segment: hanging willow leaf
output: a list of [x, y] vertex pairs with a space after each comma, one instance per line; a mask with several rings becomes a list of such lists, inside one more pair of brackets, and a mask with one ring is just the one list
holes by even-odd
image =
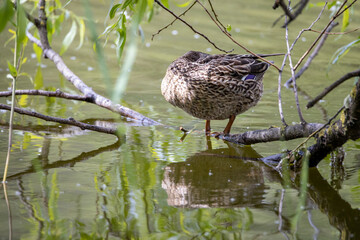
[[344, 32], [346, 28], [349, 24], [349, 14], [350, 16], [349, 11], [349, 9], [346, 9], [343, 14], [342, 21], [342, 26], [341, 31]]
[[76, 21], [73, 21], [70, 30], [65, 37], [62, 43], [62, 46], [60, 51], [60, 55], [62, 55], [68, 48], [73, 41], [76, 35], [77, 30], [77, 26], [75, 22]]
[[118, 9], [123, 5], [121, 4], [115, 4], [111, 9], [109, 13], [110, 20], [111, 19], [113, 19], [117, 10]]
[[338, 49], [334, 54], [331, 59], [331, 64], [334, 64], [338, 62], [339, 60], [340, 59], [349, 52], [349, 50], [357, 44], [360, 43], [360, 39], [357, 39], [352, 42]]
[[180, 7], [184, 8], [182, 7], [187, 7], [191, 2], [192, 1], [187, 1], [187, 2], [180, 4], [176, 4], [176, 6]]
[[0, 9], [0, 31], [1, 33], [4, 29], [7, 23], [12, 17], [14, 13], [14, 9], [10, 0], [5, 0]]
[[83, 44], [85, 36], [85, 23], [83, 19], [81, 18], [77, 18], [77, 19], [79, 26], [79, 44], [77, 48], [77, 49], [81, 48], [81, 47]]
[[17, 70], [15, 66], [8, 61], [7, 60], [8, 67], [11, 75], [15, 78], [17, 77]]

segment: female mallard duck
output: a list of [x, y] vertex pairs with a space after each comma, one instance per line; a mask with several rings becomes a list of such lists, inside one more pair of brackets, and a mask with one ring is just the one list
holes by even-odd
[[195, 117], [206, 120], [206, 124], [205, 131], [208, 136], [210, 133], [210, 120], [217, 120], [230, 119], [223, 132], [225, 134], [229, 134], [232, 125], [237, 115], [246, 111], [257, 104], [262, 95], [263, 89], [262, 79], [265, 72], [268, 68], [268, 64], [257, 60], [255, 56], [251, 55], [238, 55], [234, 54], [210, 55], [205, 53], [194, 51], [190, 51], [176, 60], [168, 67], [166, 74], [162, 81], [161, 88], [162, 94], [168, 102]]

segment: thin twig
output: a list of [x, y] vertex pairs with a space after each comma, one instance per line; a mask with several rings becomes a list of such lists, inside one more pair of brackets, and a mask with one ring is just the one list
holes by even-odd
[[[325, 42], [328, 36], [327, 34], [324, 34], [319, 42], [312, 53], [311, 54], [301, 69], [296, 73], [295, 78], [296, 79], [297, 79], [307, 70], [310, 65], [312, 61], [317, 55], [321, 49]], [[338, 23], [337, 22], [333, 22], [328, 28], [326, 31], [326, 33], [331, 31], [334, 27], [338, 25]], [[292, 83], [292, 79], [290, 77], [284, 85], [289, 88], [291, 83]]]
[[278, 81], [278, 102], [279, 112], [281, 120], [284, 125], [284, 126], [288, 126], [285, 120], [283, 112], [282, 103], [281, 91], [282, 83], [281, 84], [282, 79], [282, 75], [284, 67], [286, 63], [286, 60], [288, 55], [286, 54], [285, 54], [281, 68], [279, 72]]
[[[216, 20], [222, 27], [224, 31], [227, 31], [226, 27], [224, 26], [218, 18], [218, 15], [216, 13], [214, 8], [213, 7], [211, 0], [208, 0], [210, 6]], [[229, 34], [231, 35], [230, 32]]]
[[326, 1], [323, 8], [322, 9], [315, 20], [311, 23], [309, 27], [305, 29], [303, 29], [299, 32], [297, 36], [293, 42], [290, 48], [291, 51], [298, 40], [305, 31], [310, 31], [315, 24], [321, 17], [327, 5], [327, 1]]
[[[67, 119], [50, 116], [44, 115], [39, 113], [35, 111], [31, 111], [24, 109], [15, 107], [13, 110], [19, 114], [26, 115], [42, 119], [46, 121], [56, 122], [58, 123], [76, 126], [82, 129], [86, 129], [99, 132], [110, 134], [116, 134], [117, 130], [116, 128], [110, 128], [93, 125], [88, 124], [77, 121], [73, 118], [71, 118], [71, 117]], [[5, 104], [0, 104], [0, 109], [8, 110], [8, 112], [11, 108], [11, 107]]]
[[321, 93], [312, 100], [313, 101], [308, 102], [307, 106], [305, 107], [309, 108], [313, 107], [316, 103], [330, 92], [342, 83], [347, 80], [353, 77], [360, 76], [360, 69], [350, 72], [344, 75], [343, 76], [328, 87], [324, 89], [322, 93]]
[[[288, 34], [288, 27], [286, 24], [285, 29], [285, 37], [287, 49], [288, 52], [287, 53], [289, 61], [289, 65], [292, 77], [292, 79], [294, 87], [294, 92], [297, 109], [300, 120], [302, 124], [306, 124], [306, 122], [304, 118], [303, 117], [300, 106], [299, 101], [297, 90], [297, 88], [295, 76], [295, 71], [293, 67], [291, 55], [291, 50], [289, 45]], [[285, 16], [285, 21], [287, 20], [287, 16]], [[290, 5], [290, 0], [289, 1], [289, 7]]]
[[192, 31], [201, 36], [205, 39], [217, 49], [220, 51], [227, 53], [231, 52], [232, 50], [231, 51], [227, 51], [223, 49], [220, 48], [206, 36], [198, 31], [193, 28], [195, 27], [192, 26], [184, 20], [182, 19], [173, 12], [164, 6], [159, 0], [155, 0], [156, 3], [162, 8], [168, 12], [191, 29]]
[[310, 0], [302, 0], [296, 4], [292, 10], [293, 10], [297, 9], [295, 13], [292, 13], [289, 8], [283, 1], [284, 0], [276, 0], [272, 8], [275, 9], [277, 9], [280, 5], [284, 12], [284, 14], [279, 17], [279, 18], [275, 20], [272, 26], [274, 26], [282, 17], [286, 16], [290, 17], [288, 21], [285, 21], [284, 25], [281, 27], [284, 27], [294, 20], [300, 15], [302, 11], [306, 6], [309, 1]]
[[[279, 71], [280, 71], [280, 68], [278, 67], [273, 63], [267, 60], [260, 55], [253, 52], [244, 46], [242, 45], [234, 39], [232, 37], [226, 30], [225, 28], [225, 30], [216, 22], [211, 14], [203, 4], [198, 0], [196, 0], [209, 16], [212, 20], [223, 33], [234, 43], [243, 49], [247, 52], [257, 57], [263, 61], [269, 64], [274, 67]], [[154, 0], [156, 1], [158, 0]]]
[[[292, 21], [295, 17], [291, 12], [288, 7], [283, 0], [277, 0], [274, 5], [273, 8], [274, 9], [276, 9], [279, 5], [282, 8], [286, 16], [288, 16], [290, 20], [288, 21]], [[287, 23], [286, 21], [285, 24]]]
[[318, 133], [331, 123], [341, 112], [341, 111], [345, 109], [345, 106], [342, 106], [333, 117], [330, 118], [328, 122], [312, 133], [302, 142], [293, 150], [291, 151], [290, 155], [291, 155], [300, 149], [300, 147], [306, 143], [308, 141], [316, 134]]
[[[351, 33], [356, 31], [360, 29], [360, 28], [358, 28], [345, 32], [332, 32], [334, 33], [328, 32], [323, 33], [326, 35], [343, 35]], [[309, 31], [319, 33], [321, 33], [321, 31], [314, 30], [312, 29], [307, 30]]]
[[299, 7], [294, 14], [294, 18], [292, 19], [288, 19], [290, 20], [286, 22], [282, 27], [284, 27], [294, 20], [296, 19], [296, 17], [300, 15], [302, 11], [306, 6], [309, 1], [310, 0], [301, 0], [299, 3]]
[[[61, 91], [58, 88], [56, 91], [52, 91], [38, 90], [31, 89], [27, 90], [17, 90], [15, 91], [15, 95], [32, 95], [39, 96], [54, 97], [67, 99], [74, 100], [90, 102], [94, 101], [93, 100], [93, 99], [85, 97], [85, 96], [76, 95], [65, 93]], [[10, 91], [2, 91], [4, 92], [0, 92], [0, 97], [6, 97], [11, 96], [12, 92]]]
[[[272, 27], [274, 27], [277, 23], [277, 22], [281, 20], [281, 18], [285, 16], [286, 15], [285, 13], [283, 14], [279, 17], [273, 22]], [[279, 3], [278, 5], [279, 0], [275, 0], [275, 2], [272, 8], [275, 10], [276, 9], [279, 7]], [[294, 11], [297, 7], [299, 7], [302, 2], [301, 1], [297, 3], [293, 8]]]
[[294, 70], [296, 70], [305, 58], [310, 52], [314, 47], [328, 28], [332, 22], [334, 22], [336, 18], [340, 16], [344, 11], [352, 6], [357, 0], [355, 0], [344, 9], [342, 11], [342, 9], [345, 5], [347, 2], [347, 0], [345, 0], [334, 15], [326, 26], [321, 32], [319, 35], [311, 45], [309, 48], [298, 61], [296, 65], [294, 66]]
[[[164, 30], [168, 28], [170, 26], [177, 20], [179, 19], [177, 18], [176, 17], [173, 21], [162, 28], [158, 30], [158, 32], [154, 34], [152, 34], [151, 40], [153, 40], [155, 36], [159, 34]], [[191, 6], [178, 16], [179, 18], [185, 15], [197, 2], [198, 1], [194, 1]]]
[[88, 86], [76, 75], [70, 70], [64, 62], [61, 57], [58, 53], [51, 49], [44, 49], [40, 41], [28, 32], [26, 32], [28, 39], [33, 42], [43, 49], [44, 54], [48, 59], [52, 60], [55, 64], [60, 73], [62, 73], [67, 80], [75, 86], [78, 90], [82, 92], [87, 99], [97, 105], [119, 114], [125, 117], [128, 117], [144, 124], [145, 125], [162, 125], [162, 124], [152, 119], [148, 118], [137, 112], [131, 109], [125, 107], [119, 104], [114, 104], [110, 99], [106, 98], [101, 95], [97, 94], [93, 89]]

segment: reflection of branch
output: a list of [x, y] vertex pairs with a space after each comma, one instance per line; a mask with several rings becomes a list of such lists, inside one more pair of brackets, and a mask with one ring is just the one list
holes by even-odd
[[[92, 158], [102, 153], [110, 151], [113, 151], [117, 149], [123, 144], [123, 140], [119, 138], [118, 138], [116, 142], [110, 145], [103, 147], [98, 148], [98, 149], [87, 152], [84, 152], [77, 156], [71, 159], [67, 160], [61, 160], [53, 162], [52, 163], [41, 166], [42, 171], [43, 170], [47, 170], [55, 168], [66, 167], [74, 167], [76, 163], [81, 162], [90, 158]], [[19, 173], [17, 173], [12, 175], [7, 178], [8, 180], [12, 179], [16, 179], [20, 178], [25, 175], [36, 172], [39, 170], [35, 167], [32, 166], [27, 169]]]
[[[322, 114], [323, 118], [323, 119], [326, 123], [329, 119], [327, 111], [322, 105], [317, 104], [316, 106]], [[308, 93], [299, 87], [298, 86], [298, 90], [300, 94], [304, 99], [308, 101], [312, 101], [313, 99]]]
[[7, 193], [6, 184], [6, 182], [2, 182], [3, 186], [4, 195], [6, 204], [7, 205], [8, 217], [9, 233], [9, 239], [12, 239], [12, 231], [13, 233], [12, 228], [13, 230], [12, 225], [12, 216], [10, 204]]
[[[20, 108], [14, 107], [14, 111], [20, 114], [26, 115], [42, 119], [46, 121], [58, 122], [59, 123], [71, 125], [76, 126], [82, 129], [86, 129], [105, 133], [110, 134], [116, 134], [116, 127], [115, 129], [92, 125], [84, 123], [77, 121], [73, 118], [69, 117], [71, 118], [66, 119], [50, 116], [44, 115], [34, 111], [31, 111]], [[10, 110], [10, 106], [4, 104], [0, 104], [0, 109]]]
[[[49, 125], [45, 124], [41, 124], [37, 125], [30, 124], [26, 126], [24, 125], [14, 125], [13, 128], [14, 130], [31, 132], [33, 134], [42, 137], [50, 134], [58, 138], [65, 138], [77, 136], [82, 136], [88, 133], [75, 126], [68, 125], [64, 125], [60, 127], [58, 126], [62, 124]], [[87, 119], [83, 119], [79, 122], [85, 122], [88, 124], [105, 127], [110, 128], [117, 128], [118, 124], [114, 119], [93, 119], [89, 118]], [[4, 129], [8, 129], [8, 122], [0, 120], [0, 128]], [[131, 125], [132, 127], [133, 122], [125, 122], [122, 124]]]
[[318, 101], [324, 97], [330, 92], [342, 83], [347, 80], [353, 77], [360, 76], [360, 69], [359, 69], [352, 72], [347, 73], [328, 87], [324, 89], [322, 93], [321, 93], [312, 100], [313, 101], [308, 102], [307, 106], [305, 107], [309, 108], [313, 107]]
[[342, 239], [360, 239], [360, 227], [359, 229], [360, 209], [352, 208], [350, 204], [341, 197], [338, 192], [333, 189], [325, 179], [324, 179], [316, 168], [310, 169], [309, 178], [309, 182], [308, 193], [311, 198], [317, 205], [320, 210], [329, 217], [330, 224], [339, 229], [341, 233]]

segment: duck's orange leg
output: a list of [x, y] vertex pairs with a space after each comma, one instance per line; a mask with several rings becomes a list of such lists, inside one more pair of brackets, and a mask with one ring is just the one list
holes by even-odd
[[205, 133], [208, 137], [211, 133], [210, 120], [206, 120], [205, 131]]
[[226, 135], [230, 133], [230, 130], [234, 121], [236, 117], [235, 115], [231, 115], [229, 119], [229, 121], [225, 128], [223, 132], [225, 136]]

